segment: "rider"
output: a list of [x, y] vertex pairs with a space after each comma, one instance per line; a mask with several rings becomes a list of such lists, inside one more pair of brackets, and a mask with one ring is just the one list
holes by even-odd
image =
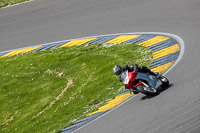
[[[122, 82], [121, 79], [121, 77], [120, 77], [123, 72], [128, 70], [128, 72], [135, 72], [137, 70], [139, 72], [148, 73], [153, 75], [156, 76], [159, 74], [157, 73], [155, 73], [153, 72], [145, 66], [141, 66], [140, 68], [137, 64], [133, 65], [125, 65], [122, 67], [118, 65], [116, 65], [113, 67], [113, 71], [118, 77], [121, 82]], [[132, 88], [132, 91], [135, 93], [139, 93], [135, 91], [134, 92], [135, 88]], [[130, 89], [126, 86], [125, 84], [125, 88], [128, 89]]]

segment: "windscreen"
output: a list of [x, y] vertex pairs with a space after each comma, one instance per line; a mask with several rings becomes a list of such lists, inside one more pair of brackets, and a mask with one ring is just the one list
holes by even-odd
[[121, 75], [120, 77], [121, 81], [125, 84], [128, 84], [129, 80], [128, 75], [128, 71], [124, 71]]

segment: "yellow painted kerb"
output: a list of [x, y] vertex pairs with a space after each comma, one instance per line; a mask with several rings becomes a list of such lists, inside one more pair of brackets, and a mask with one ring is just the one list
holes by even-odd
[[150, 70], [154, 72], [158, 72], [162, 74], [168, 70], [175, 62], [176, 61], [172, 61], [172, 62], [167, 63], [160, 66], [156, 67]]
[[109, 110], [115, 107], [126, 100], [134, 95], [133, 93], [129, 94], [131, 93], [127, 93], [116, 97], [114, 97], [116, 98], [110, 101], [105, 105], [101, 107], [96, 111], [87, 115], [87, 116], [95, 114], [101, 112]]
[[153, 60], [157, 59], [170, 54], [180, 51], [180, 48], [178, 44], [174, 44], [176, 45], [173, 45], [169, 47], [162, 49], [153, 53]]
[[165, 41], [169, 39], [169, 37], [161, 36], [157, 36], [153, 38], [142, 42], [137, 45], [140, 45], [146, 47], [159, 43]]
[[24, 48], [26, 49], [15, 50], [8, 53], [0, 57], [0, 58], [9, 56], [13, 56], [14, 55], [26, 53], [36, 49], [42, 46], [36, 46], [38, 47]]
[[119, 44], [127, 41], [135, 38], [141, 35], [122, 35], [120, 36], [119, 36], [113, 39], [106, 42], [104, 43], [107, 44], [115, 44], [115, 43]]
[[57, 47], [59, 48], [64, 47], [68, 47], [81, 45], [93, 40], [97, 38], [88, 38], [86, 39], [74, 40], [62, 45], [63, 46]]

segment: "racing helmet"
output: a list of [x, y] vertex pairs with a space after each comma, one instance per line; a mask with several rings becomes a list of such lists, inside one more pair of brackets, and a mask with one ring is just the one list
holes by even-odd
[[113, 72], [118, 76], [121, 74], [122, 70], [121, 66], [117, 65], [116, 64], [113, 68]]

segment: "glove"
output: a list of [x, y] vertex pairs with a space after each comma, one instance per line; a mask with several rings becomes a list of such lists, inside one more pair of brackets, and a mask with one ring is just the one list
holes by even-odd
[[136, 63], [134, 66], [135, 69], [138, 69], [138, 65]]
[[129, 89], [126, 84], [125, 86], [124, 84], [125, 89]]

